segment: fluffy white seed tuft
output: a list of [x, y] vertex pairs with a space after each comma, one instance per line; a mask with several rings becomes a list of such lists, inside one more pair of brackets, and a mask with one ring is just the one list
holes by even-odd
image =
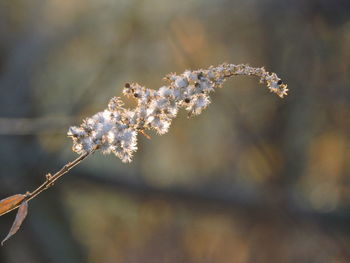
[[220, 88], [226, 79], [235, 75], [253, 75], [259, 77], [261, 83], [265, 83], [270, 91], [282, 98], [287, 95], [287, 85], [282, 83], [275, 73], [269, 73], [263, 68], [254, 68], [244, 64], [237, 65], [233, 64], [223, 64], [216, 67], [211, 67], [205, 70], [196, 70], [194, 71], [186, 70], [183, 74], [177, 75], [173, 73], [164, 78], [168, 81], [168, 85], [162, 87], [158, 90], [148, 89], [136, 83], [126, 84], [123, 93], [125, 96], [137, 99], [137, 106], [133, 109], [128, 109], [124, 108], [124, 104], [119, 97], [113, 97], [108, 104], [108, 108], [84, 120], [80, 127], [74, 126], [70, 127], [67, 134], [73, 141], [73, 151], [79, 154], [90, 152], [95, 149], [99, 149], [105, 154], [113, 153], [124, 162], [131, 162], [133, 154], [137, 149], [137, 136], [138, 132], [144, 133], [145, 130], [153, 129], [159, 134], [164, 134], [168, 132], [172, 119], [176, 117], [179, 108], [185, 108], [188, 112], [190, 116], [200, 114], [210, 103], [209, 94], [217, 88]]

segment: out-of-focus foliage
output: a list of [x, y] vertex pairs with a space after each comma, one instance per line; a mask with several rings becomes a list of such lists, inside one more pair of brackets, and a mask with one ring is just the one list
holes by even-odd
[[[165, 136], [152, 136], [151, 140], [141, 137], [133, 163], [126, 165], [113, 156], [96, 155], [86, 161], [52, 189], [32, 203], [31, 211], [21, 231], [0, 250], [0, 262], [302, 262], [350, 262], [350, 190], [349, 186], [350, 162], [350, 4], [346, 0], [242, 1], [99, 0], [1, 1], [0, 5], [0, 198], [35, 188], [47, 171], [53, 171], [74, 157], [66, 131], [70, 125], [79, 124], [81, 119], [103, 109], [111, 96], [120, 95], [125, 82], [138, 82], [150, 88], [159, 88], [162, 84], [160, 78], [171, 71], [182, 72], [187, 68], [201, 68], [222, 63], [249, 63], [253, 66], [264, 65], [288, 83], [290, 94], [284, 101], [270, 95], [253, 79], [238, 77], [226, 83], [224, 88], [213, 94], [213, 104], [201, 115], [190, 121], [182, 112]], [[0, 234], [4, 237], [12, 219], [10, 215], [0, 218]]]

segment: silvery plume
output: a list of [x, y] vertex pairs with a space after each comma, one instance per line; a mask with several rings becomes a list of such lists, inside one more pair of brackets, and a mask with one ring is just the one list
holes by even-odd
[[252, 75], [260, 78], [260, 83], [265, 83], [269, 90], [282, 98], [287, 94], [288, 88], [275, 73], [269, 73], [263, 68], [256, 68], [243, 64], [223, 64], [216, 67], [211, 66], [207, 69], [202, 69], [193, 71], [187, 70], [183, 73], [179, 75], [174, 73], [170, 74], [165, 77], [167, 84], [161, 87], [157, 90], [152, 89], [148, 89], [136, 83], [126, 84], [122, 93], [128, 97], [133, 97], [137, 102], [137, 106], [132, 109], [125, 108], [122, 100], [118, 97], [113, 97], [104, 111], [99, 112], [91, 117], [84, 120], [80, 127], [74, 126], [70, 127], [67, 135], [73, 139], [73, 151], [79, 154], [85, 154], [97, 149], [101, 150], [105, 154], [113, 153], [124, 162], [131, 162], [133, 154], [137, 149], [137, 136], [139, 132], [147, 136], [144, 131], [152, 129], [159, 134], [164, 134], [168, 131], [172, 121], [177, 115], [179, 108], [183, 108], [188, 112], [189, 116], [198, 115], [211, 103], [209, 94], [217, 88], [221, 88], [226, 79], [236, 75]]

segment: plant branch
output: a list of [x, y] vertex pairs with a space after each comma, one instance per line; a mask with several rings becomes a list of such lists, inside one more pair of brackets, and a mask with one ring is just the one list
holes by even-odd
[[187, 70], [182, 74], [171, 73], [164, 78], [169, 83], [156, 90], [146, 88], [136, 83], [126, 83], [122, 93], [137, 100], [137, 106], [133, 109], [125, 108], [122, 100], [118, 97], [112, 97], [106, 109], [84, 120], [80, 127], [76, 126], [69, 127], [68, 135], [73, 141], [73, 151], [81, 155], [73, 161], [66, 164], [54, 174], [48, 173], [45, 181], [32, 192], [14, 195], [0, 201], [0, 216], [18, 208], [16, 218], [6, 238], [2, 241], [1, 245], [18, 231], [27, 214], [29, 201], [54, 185], [55, 182], [99, 148], [104, 154], [113, 153], [124, 162], [131, 162], [133, 154], [137, 149], [137, 135], [140, 133], [149, 138], [145, 131], [152, 129], [159, 134], [165, 134], [180, 108], [185, 108], [190, 116], [199, 115], [210, 103], [209, 94], [217, 88], [221, 88], [226, 79], [235, 75], [252, 75], [260, 78], [260, 83], [265, 83], [269, 90], [282, 98], [288, 93], [287, 85], [274, 73], [267, 72], [263, 67], [255, 68], [245, 64], [234, 65], [225, 63], [216, 67], [191, 71]]
[[41, 193], [46, 190], [53, 186], [55, 182], [68, 172], [73, 168], [80, 163], [90, 155], [94, 153], [97, 149], [97, 147], [90, 152], [85, 153], [81, 155], [73, 161], [66, 164], [58, 171], [53, 175], [52, 176], [49, 172], [46, 176], [46, 180], [39, 186], [34, 190], [31, 192], [27, 192], [25, 195], [24, 199], [19, 203], [13, 207], [2, 214], [1, 215], [7, 214], [8, 213], [13, 210], [17, 209], [23, 202], [27, 202], [36, 197]]
[[58, 171], [53, 175], [52, 176], [49, 172], [46, 176], [46, 179], [44, 183], [43, 183], [37, 188], [33, 191], [26, 194], [27, 196], [26, 200], [28, 201], [34, 198], [40, 194], [42, 192], [53, 186], [55, 182], [59, 179], [65, 174], [81, 162], [94, 152], [96, 149], [94, 150], [81, 155], [73, 161], [68, 163], [65, 165]]

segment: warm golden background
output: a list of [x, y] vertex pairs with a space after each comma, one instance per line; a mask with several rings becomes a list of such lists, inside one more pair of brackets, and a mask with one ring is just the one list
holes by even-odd
[[[30, 190], [43, 181], [45, 173], [54, 171], [77, 155], [71, 152], [71, 142], [66, 133], [68, 126], [80, 124], [81, 119], [105, 108], [110, 97], [120, 94], [124, 82], [135, 81], [151, 88], [160, 88], [164, 74], [215, 65], [224, 62], [263, 66], [277, 73], [289, 86], [291, 95], [282, 100], [271, 94], [253, 77], [236, 77], [214, 94], [211, 106], [200, 116], [188, 120], [183, 111], [173, 123], [169, 133], [161, 137], [153, 134], [151, 140], [141, 137], [137, 154], [131, 164], [123, 164], [116, 157], [95, 154], [51, 189], [29, 204], [29, 215], [19, 233], [0, 249], [0, 263], [68, 262], [108, 263], [167, 263], [295, 263], [350, 263], [350, 1], [344, 0], [258, 0], [177, 1], [171, 0], [0, 0], [0, 198]], [[15, 213], [0, 217], [0, 235], [5, 237]]]

